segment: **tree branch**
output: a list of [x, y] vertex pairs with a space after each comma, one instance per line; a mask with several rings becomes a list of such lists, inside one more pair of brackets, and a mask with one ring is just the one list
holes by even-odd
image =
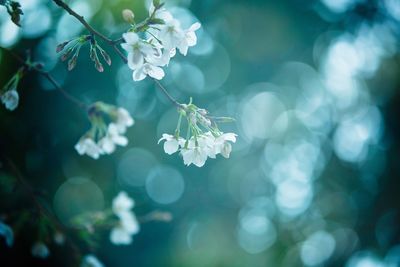
[[15, 59], [23, 65], [29, 70], [33, 70], [37, 72], [46, 78], [63, 96], [81, 108], [87, 109], [88, 105], [87, 104], [81, 101], [72, 95], [62, 88], [54, 78], [49, 72], [43, 70], [41, 65], [37, 64], [31, 64], [26, 61], [17, 54], [5, 48], [1, 47], [4, 51], [6, 51], [12, 55]]

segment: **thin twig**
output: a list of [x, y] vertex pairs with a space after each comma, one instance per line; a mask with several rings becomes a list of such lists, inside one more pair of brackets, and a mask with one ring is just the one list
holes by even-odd
[[1, 47], [4, 51], [6, 51], [11, 54], [14, 58], [22, 64], [28, 69], [34, 70], [43, 76], [59, 91], [63, 94], [63, 96], [75, 104], [82, 108], [86, 108], [89, 106], [72, 95], [62, 88], [54, 78], [49, 72], [45, 71], [37, 64], [30, 64], [17, 54], [5, 48]]
[[80, 107], [83, 108], [87, 109], [88, 107], [88, 105], [78, 99], [70, 94], [62, 88], [54, 78], [48, 72], [40, 70], [35, 69], [35, 70], [46, 78], [47, 78], [50, 83], [58, 90], [68, 99], [72, 102], [73, 102]]
[[81, 22], [81, 23], [88, 31], [97, 36], [106, 42], [111, 45], [115, 42], [114, 41], [102, 34], [96, 30], [91, 26], [90, 26], [84, 18], [84, 17], [80, 15], [73, 10], [64, 2], [60, 0], [53, 0], [53, 2], [57, 5], [62, 8]]

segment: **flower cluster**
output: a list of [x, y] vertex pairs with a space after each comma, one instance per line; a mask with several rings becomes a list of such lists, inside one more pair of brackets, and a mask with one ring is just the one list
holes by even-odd
[[112, 229], [110, 235], [110, 239], [113, 244], [120, 245], [129, 245], [132, 241], [132, 236], [138, 233], [140, 229], [138, 222], [135, 215], [131, 210], [134, 206], [134, 201], [124, 192], [120, 192], [114, 199], [112, 205], [112, 210], [114, 214], [118, 217], [119, 221], [118, 225]]
[[[221, 117], [210, 117], [205, 109], [201, 109], [190, 103], [187, 105], [182, 105], [179, 111], [180, 114], [177, 128], [174, 135], [164, 134], [158, 142], [164, 141], [164, 151], [170, 155], [179, 151], [184, 160], [184, 164], [188, 166], [193, 164], [201, 168], [209, 157], [215, 159], [218, 154], [221, 154], [224, 158], [229, 158], [232, 147], [231, 143], [235, 143], [237, 134], [231, 133], [224, 133], [219, 130], [216, 121], [224, 122], [231, 121], [231, 118]], [[187, 139], [180, 137], [180, 130], [182, 117], [186, 117], [188, 126]]]
[[[138, 81], [142, 80], [149, 76], [155, 79], [160, 80], [164, 77], [165, 73], [161, 67], [168, 65], [171, 58], [175, 56], [177, 48], [182, 55], [186, 55], [189, 47], [196, 45], [197, 39], [195, 32], [201, 27], [200, 23], [195, 23], [187, 29], [182, 29], [179, 21], [173, 17], [171, 13], [167, 11], [159, 1], [153, 1], [149, 10], [149, 16], [146, 20], [139, 24], [133, 24], [130, 30], [122, 35], [125, 42], [121, 44], [122, 48], [128, 52], [128, 67], [133, 70], [133, 80]], [[133, 23], [133, 13], [127, 14], [128, 13], [125, 9], [124, 17], [130, 17]]]
[[0, 91], [0, 99], [6, 108], [7, 109], [11, 111], [15, 110], [18, 106], [19, 102], [19, 95], [17, 91], [17, 88], [20, 81], [23, 76], [25, 71], [25, 67], [21, 67], [17, 72], [7, 83]]
[[123, 135], [126, 131], [126, 129], [134, 124], [134, 121], [127, 110], [103, 103], [104, 102], [96, 102], [88, 109], [88, 116], [92, 126], [88, 132], [80, 138], [79, 142], [75, 146], [75, 148], [80, 155], [86, 154], [94, 159], [98, 159], [101, 154], [110, 154], [114, 152], [117, 145], [122, 146], [126, 146], [128, 143], [128, 139]]

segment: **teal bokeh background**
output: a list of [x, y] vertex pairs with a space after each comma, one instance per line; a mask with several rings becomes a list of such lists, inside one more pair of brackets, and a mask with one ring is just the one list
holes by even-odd
[[[135, 212], [139, 217], [155, 210], [171, 212], [172, 222], [145, 222], [131, 246], [121, 247], [110, 244], [107, 231], [99, 232], [95, 254], [107, 266], [398, 266], [399, 261], [399, 155], [399, 43], [400, 5], [398, 1], [302, 1], [296, 0], [274, 1], [209, 1], [166, 1], [166, 6], [187, 26], [198, 20], [203, 26], [198, 35], [198, 45], [190, 49], [187, 57], [177, 56], [166, 70], [166, 77], [162, 82], [171, 94], [181, 102], [189, 102], [189, 97], [216, 116], [232, 116], [237, 122], [221, 126], [224, 131], [239, 134], [230, 159], [208, 160], [204, 168], [185, 167], [179, 155], [166, 155], [158, 141], [162, 134], [174, 132], [179, 115], [151, 80], [133, 83], [130, 71], [106, 44], [102, 45], [112, 57], [113, 64], [102, 73], [97, 72], [89, 58], [88, 47], [82, 48], [77, 67], [71, 72], [58, 59], [55, 48], [58, 43], [84, 32], [77, 21], [48, 1], [20, 1], [25, 13], [22, 30], [11, 25], [4, 9], [0, 10], [0, 44], [20, 54], [31, 48], [33, 59], [42, 63], [68, 92], [87, 103], [102, 101], [128, 109], [136, 122], [128, 131], [129, 145], [97, 160], [79, 156], [73, 146], [90, 126], [85, 113], [63, 97], [40, 75], [30, 72], [19, 85], [20, 105], [14, 113], [0, 108], [0, 153], [13, 159], [32, 185], [43, 190], [43, 199], [62, 221], [73, 204], [78, 210], [107, 208], [118, 191], [125, 190], [136, 201]], [[68, 1], [74, 9], [84, 15], [93, 27], [116, 39], [127, 28], [120, 15], [123, 8], [133, 9], [137, 19], [146, 17], [145, 1], [92, 1]], [[27, 231], [12, 249], [1, 246], [15, 263], [28, 262], [32, 265], [69, 266], [73, 263], [73, 250], [49, 245], [52, 255], [46, 261], [29, 258], [30, 245], [36, 238], [34, 231]], [[0, 50], [0, 85], [5, 84], [19, 66], [10, 54]], [[22, 194], [4, 195], [0, 204], [5, 214], [27, 204]], [[85, 188], [70, 181], [77, 177], [85, 178]], [[89, 252], [86, 245], [78, 243], [84, 254]], [[0, 170], [1, 175], [6, 175], [6, 169]]]

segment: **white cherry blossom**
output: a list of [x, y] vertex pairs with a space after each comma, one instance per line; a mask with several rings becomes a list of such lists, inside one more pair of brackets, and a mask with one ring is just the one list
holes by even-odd
[[120, 224], [128, 233], [132, 235], [138, 233], [140, 229], [139, 224], [134, 213], [131, 211], [125, 211], [127, 212], [123, 212], [119, 213], [118, 217], [120, 218]]
[[165, 76], [163, 69], [157, 66], [153, 65], [149, 63], [144, 63], [142, 66], [134, 70], [133, 75], [133, 77], [132, 75], [134, 81], [140, 81], [146, 78], [146, 76], [149, 76], [155, 79], [160, 80]]
[[14, 89], [7, 91], [1, 95], [1, 101], [5, 106], [8, 110], [12, 111], [16, 109], [18, 107], [19, 101], [19, 96], [18, 92]]
[[128, 143], [128, 139], [124, 136], [120, 135], [120, 133], [115, 123], [110, 123], [108, 127], [106, 136], [101, 139], [98, 144], [102, 151], [108, 154], [110, 154], [114, 152], [116, 147], [116, 145], [122, 146], [126, 146]]
[[118, 130], [118, 132], [122, 134], [125, 133], [127, 127], [129, 127], [133, 125], [134, 123], [134, 121], [127, 110], [123, 108], [118, 108], [117, 113], [117, 118], [115, 122], [115, 124]]
[[0, 235], [3, 236], [4, 236], [5, 241], [7, 245], [7, 246], [11, 247], [13, 245], [14, 241], [14, 233], [11, 227], [8, 225], [4, 223], [0, 220]]
[[159, 138], [158, 145], [161, 141], [165, 140], [164, 145], [163, 145], [165, 153], [169, 154], [170, 155], [178, 151], [180, 146], [185, 142], [185, 139], [181, 138], [178, 138], [178, 140], [175, 136], [167, 134], [163, 134], [162, 138], [160, 140]]
[[236, 137], [237, 135], [233, 133], [223, 133], [215, 139], [215, 145], [217, 154], [220, 153], [221, 153], [222, 156], [226, 158], [229, 158], [231, 150], [232, 150], [232, 146], [229, 142], [235, 143], [236, 141]]
[[118, 217], [119, 221], [117, 225], [111, 230], [110, 235], [110, 239], [113, 244], [118, 245], [129, 245], [132, 241], [132, 236], [138, 233], [140, 229], [139, 224], [134, 213], [130, 210], [134, 207], [134, 201], [126, 193], [122, 191], [114, 199], [112, 205], [112, 209], [115, 215]]
[[121, 44], [122, 48], [128, 52], [128, 66], [133, 70], [137, 69], [143, 65], [145, 61], [145, 58], [154, 56], [154, 50], [152, 46], [139, 38], [138, 34], [133, 32], [123, 33], [123, 38], [126, 42]]
[[129, 245], [133, 240], [132, 235], [128, 232], [121, 226], [117, 226], [112, 229], [110, 233], [110, 240], [113, 244], [118, 245]]
[[[164, 22], [168, 22], [174, 19], [171, 13], [164, 8], [160, 8], [158, 9], [157, 9], [154, 15], [154, 18], [160, 19], [164, 21]], [[151, 3], [149, 9], [149, 15], [150, 17], [153, 13], [155, 8], [153, 4], [154, 3]]]
[[112, 205], [112, 209], [114, 213], [118, 215], [118, 214], [131, 210], [134, 206], [134, 200], [128, 196], [126, 192], [122, 191], [113, 199]]
[[185, 56], [187, 55], [188, 48], [196, 45], [197, 43], [197, 37], [195, 33], [195, 31], [199, 29], [201, 26], [201, 24], [197, 22], [193, 24], [188, 29], [184, 31], [184, 35], [183, 37], [177, 46], [177, 49], [178, 47], [180, 53]]
[[180, 152], [183, 158], [184, 162], [184, 164], [188, 166], [192, 164], [197, 165], [195, 166], [200, 167], [204, 166], [208, 156], [208, 150], [204, 147], [199, 144], [200, 143], [196, 144], [195, 140], [193, 138], [188, 141], [188, 143], [187, 147], [183, 147]]
[[32, 246], [31, 251], [32, 256], [39, 258], [43, 258], [41, 259], [47, 258], [50, 254], [50, 252], [47, 246], [42, 242], [38, 241]]
[[100, 146], [91, 138], [86, 136], [86, 137], [81, 138], [77, 144], [76, 143], [75, 148], [78, 153], [78, 154], [82, 155], [86, 154], [94, 159], [98, 159], [100, 155], [104, 153]]
[[166, 21], [165, 24], [160, 27], [160, 31], [158, 32], [157, 37], [161, 42], [165, 49], [169, 51], [174, 48], [178, 47], [178, 46], [185, 37], [185, 32], [181, 29], [180, 22], [175, 19], [171, 19], [173, 20]]
[[98, 260], [98, 258], [92, 254], [89, 254], [85, 256], [82, 261], [80, 267], [104, 267], [104, 264]]

